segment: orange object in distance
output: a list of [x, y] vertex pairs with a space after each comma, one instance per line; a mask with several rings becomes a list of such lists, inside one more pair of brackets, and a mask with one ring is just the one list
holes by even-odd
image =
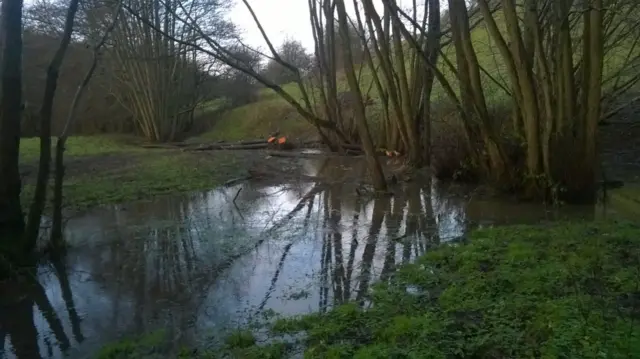
[[284, 144], [286, 141], [286, 137], [280, 137], [278, 140], [278, 144]]
[[269, 137], [267, 142], [269, 143], [273, 143], [276, 139], [276, 137], [272, 137], [274, 136], [270, 137]]

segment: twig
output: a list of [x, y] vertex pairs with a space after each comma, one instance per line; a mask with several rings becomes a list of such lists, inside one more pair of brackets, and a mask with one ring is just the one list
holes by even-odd
[[[252, 178], [251, 174], [246, 176], [237, 178], [228, 181], [224, 183], [221, 187], [229, 187], [240, 182], [248, 180]], [[237, 193], [236, 196], [237, 198]]]
[[234, 206], [236, 204], [236, 200], [238, 197], [240, 193], [244, 187], [241, 187], [237, 192], [233, 199]]

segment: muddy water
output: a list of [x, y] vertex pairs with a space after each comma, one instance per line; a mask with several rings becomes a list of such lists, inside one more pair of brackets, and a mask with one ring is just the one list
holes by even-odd
[[430, 181], [420, 180], [407, 185], [392, 198], [371, 199], [355, 196], [356, 184], [341, 183], [340, 176], [361, 172], [360, 163], [329, 163], [321, 159], [306, 159], [305, 166], [309, 175], [320, 175], [337, 179], [335, 185], [323, 186], [309, 181], [282, 184], [250, 183], [212, 191], [105, 208], [71, 219], [66, 225], [66, 236], [72, 246], [66, 259], [40, 264], [33, 281], [4, 284], [0, 289], [4, 300], [0, 312], [0, 358], [90, 358], [102, 346], [119, 338], [163, 329], [170, 344], [211, 345], [219, 340], [224, 332], [274, 311], [286, 315], [322, 310], [346, 300], [363, 298], [372, 282], [388, 279], [397, 265], [409, 261], [438, 244], [460, 238], [471, 228], [506, 223], [531, 223], [566, 217], [592, 219], [595, 212], [593, 208], [568, 208], [558, 211], [535, 205], [517, 205], [481, 199]]

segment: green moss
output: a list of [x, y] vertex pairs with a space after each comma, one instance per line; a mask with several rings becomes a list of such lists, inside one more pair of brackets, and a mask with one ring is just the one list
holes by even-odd
[[632, 224], [597, 223], [563, 223], [550, 226], [517, 226], [483, 230], [473, 233], [468, 244], [444, 246], [426, 255], [414, 264], [403, 266], [391, 282], [377, 285], [372, 294], [373, 307], [365, 311], [351, 302], [324, 314], [277, 322], [274, 331], [295, 333], [303, 329], [306, 333], [305, 358], [387, 358], [518, 357], [566, 358], [625, 357], [640, 352], [640, 325], [637, 320], [640, 303], [640, 227]]

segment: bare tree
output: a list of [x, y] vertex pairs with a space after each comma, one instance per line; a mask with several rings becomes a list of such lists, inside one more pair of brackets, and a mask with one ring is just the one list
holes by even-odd
[[[279, 47], [279, 52], [283, 60], [299, 69], [303, 76], [307, 74], [311, 69], [313, 60], [301, 43], [295, 40], [287, 40]], [[295, 74], [285, 67], [271, 58], [264, 69], [264, 76], [273, 82], [279, 85], [295, 82]]]
[[63, 220], [62, 216], [63, 194], [64, 166], [64, 157], [65, 145], [71, 129], [76, 118], [78, 106], [83, 95], [97, 67], [101, 50], [106, 43], [109, 36], [116, 26], [121, 10], [122, 0], [120, 0], [112, 16], [109, 24], [101, 37], [93, 46], [93, 59], [90, 67], [76, 91], [72, 102], [66, 122], [61, 134], [58, 137], [56, 145], [54, 193], [51, 239], [51, 244], [55, 249], [59, 249], [63, 248], [62, 235], [62, 224]]
[[[471, 38], [469, 11], [464, 0], [448, 0], [453, 43], [456, 51], [456, 67], [445, 57], [445, 62], [457, 75], [461, 98], [449, 90], [450, 96], [459, 107], [476, 166], [482, 167], [486, 176], [510, 188], [522, 190], [530, 196], [561, 195], [571, 200], [594, 199], [598, 167], [597, 152], [597, 125], [602, 116], [603, 85], [608, 82], [603, 77], [604, 54], [615, 49], [623, 51], [621, 71], [629, 68], [639, 56], [635, 46], [620, 46], [621, 42], [637, 42], [629, 36], [631, 29], [637, 26], [621, 20], [621, 14], [637, 13], [639, 4], [620, 0], [588, 0], [581, 2], [552, 2], [524, 1], [523, 13], [515, 0], [501, 0], [502, 15], [507, 26], [504, 30], [499, 27], [487, 0], [477, 0], [477, 6], [507, 69], [509, 85], [505, 92], [511, 96], [515, 110], [514, 123], [510, 136], [523, 139], [524, 166], [508, 154], [500, 122], [489, 115], [483, 81], [494, 81], [488, 76], [484, 80]], [[638, 81], [637, 73], [614, 81], [617, 85], [608, 89], [609, 93], [620, 94]], [[443, 76], [437, 75], [438, 79], [446, 89], [451, 87]], [[435, 64], [423, 57], [426, 64], [436, 71]], [[424, 31], [424, 27], [412, 24]]]
[[[122, 104], [128, 108], [134, 116], [138, 129], [149, 141], [171, 141], [193, 121], [193, 113], [200, 99], [198, 91], [199, 64], [194, 49], [185, 45], [185, 42], [199, 43], [198, 35], [193, 28], [183, 25], [179, 19], [183, 17], [201, 19], [207, 22], [209, 29], [207, 35], [213, 37], [217, 40], [229, 35], [230, 27], [221, 17], [228, 4], [223, 0], [200, 1], [196, 0], [180, 2], [153, 0], [128, 0], [125, 7], [131, 12], [135, 12], [137, 16], [124, 14], [114, 33], [117, 44], [114, 48], [115, 62], [120, 85], [116, 94]], [[168, 35], [164, 36], [152, 29], [150, 25]]]
[[21, 119], [22, 97], [22, 14], [23, 1], [19, 0], [6, 0], [2, 2], [1, 14], [2, 52], [2, 86], [0, 118], [0, 231], [1, 245], [13, 246], [12, 240], [23, 231], [24, 221], [20, 200], [21, 182], [19, 170], [20, 126]]
[[343, 0], [338, 2], [336, 7], [338, 12], [340, 36], [344, 44], [343, 53], [344, 68], [348, 83], [351, 91], [356, 97], [355, 105], [356, 109], [355, 115], [360, 139], [364, 150], [367, 155], [366, 158], [375, 189], [381, 191], [386, 191], [387, 187], [382, 168], [377, 156], [373, 141], [370, 132], [366, 117], [365, 101], [361, 93], [360, 84], [357, 78], [357, 73], [355, 69], [354, 60], [351, 50], [351, 45], [349, 35], [349, 24]]
[[[344, 55], [343, 52], [348, 46], [353, 58], [354, 65], [360, 65], [364, 62], [365, 56], [365, 48], [368, 44], [361, 42], [361, 34], [355, 23], [350, 18], [347, 24], [348, 42], [343, 41], [341, 36], [337, 37], [333, 46], [335, 48], [337, 67], [338, 70], [344, 70], [346, 66], [343, 62]], [[339, 31], [337, 22], [335, 32]]]
[[38, 173], [34, 197], [29, 210], [26, 228], [24, 236], [24, 242], [27, 252], [31, 252], [35, 247], [39, 232], [42, 215], [46, 201], [47, 185], [49, 178], [51, 155], [51, 127], [53, 102], [55, 95], [60, 67], [63, 61], [70, 42], [74, 24], [75, 16], [78, 9], [79, 0], [71, 0], [67, 12], [64, 32], [59, 47], [54, 56], [48, 68], [42, 106], [40, 112], [41, 129], [40, 134], [40, 153]]
[[[361, 15], [358, 1], [354, 1], [358, 30], [361, 34], [369, 33], [372, 42], [365, 50], [365, 61], [373, 78], [373, 83], [382, 102], [383, 132], [387, 134], [383, 141], [384, 147], [409, 154], [409, 158], [414, 167], [429, 163], [430, 133], [429, 104], [434, 78], [432, 71], [420, 61], [420, 54], [426, 56], [435, 64], [440, 50], [440, 9], [438, 1], [428, 1], [420, 13], [418, 6], [414, 3], [410, 20], [423, 26], [429, 23], [429, 31], [421, 34], [403, 33], [404, 27], [397, 13], [400, 9], [394, 0], [384, 0], [384, 14], [380, 16], [372, 0], [362, 0], [363, 11]], [[415, 49], [405, 46], [403, 35], [414, 43]]]
[[[221, 78], [224, 84], [223, 97], [227, 98], [231, 106], [239, 106], [256, 101], [258, 97], [258, 93], [260, 89], [259, 83], [251, 76], [230, 66], [225, 66], [221, 71]], [[235, 59], [240, 63], [252, 69], [257, 72], [262, 72], [261, 67], [261, 56], [254, 51], [243, 46], [229, 46], [228, 51], [232, 52]]]
[[[252, 8], [247, 1], [243, 0], [268, 45], [272, 59], [288, 69], [295, 75], [296, 82], [301, 94], [299, 99], [295, 98], [247, 64], [242, 62], [236, 55], [208, 33], [198, 20], [188, 14], [174, 14], [185, 27], [193, 30], [204, 44], [202, 45], [193, 39], [180, 39], [164, 30], [146, 18], [144, 13], [136, 9], [126, 6], [127, 10], [137, 19], [143, 22], [152, 29], [177, 43], [184, 44], [213, 57], [234, 68], [247, 74], [274, 91], [290, 104], [307, 120], [315, 127], [322, 138], [333, 150], [340, 150], [347, 139], [338, 126], [340, 115], [337, 103], [337, 78], [336, 71], [327, 70], [327, 66], [320, 66], [327, 82], [321, 83], [320, 90], [324, 111], [319, 111], [315, 103], [312, 89], [305, 83], [300, 70], [282, 58], [269, 39]], [[335, 39], [333, 32], [335, 20], [335, 9], [334, 2], [329, 0], [318, 3], [310, 1], [311, 20], [316, 40], [316, 54], [315, 59], [335, 69], [335, 55], [332, 51], [326, 56], [318, 56], [321, 51], [325, 54], [324, 32], [326, 27], [330, 39]], [[365, 146], [366, 155], [372, 158], [368, 162], [373, 163], [378, 161], [374, 151]], [[371, 169], [373, 176], [382, 176], [382, 172], [377, 170], [379, 165]], [[384, 176], [373, 181], [379, 184], [384, 182]], [[179, 9], [185, 7], [178, 4]]]

